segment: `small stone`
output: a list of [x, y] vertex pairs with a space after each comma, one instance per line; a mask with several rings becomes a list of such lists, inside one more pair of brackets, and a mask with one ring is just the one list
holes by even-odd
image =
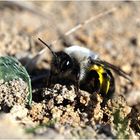
[[56, 107], [54, 107], [51, 111], [53, 119], [54, 118], [60, 119], [60, 118], [62, 114], [62, 110], [61, 110]]
[[136, 37], [132, 37], [130, 38], [130, 42], [133, 46], [137, 46], [138, 42], [137, 44], [137, 38]]
[[85, 104], [83, 105], [87, 106], [90, 100], [90, 96], [89, 98], [90, 95], [89, 94], [85, 94], [85, 91], [83, 95], [82, 93], [82, 96], [80, 98], [80, 103]]
[[10, 111], [11, 115], [15, 117], [14, 118], [22, 119], [26, 117], [28, 112], [28, 109], [23, 106], [17, 105], [15, 105]]
[[64, 98], [60, 95], [59, 95], [54, 99], [58, 102], [56, 103], [59, 104], [63, 102]]
[[133, 90], [127, 95], [126, 100], [129, 106], [133, 106], [139, 104], [140, 104], [140, 90]]
[[130, 73], [132, 71], [132, 67], [131, 67], [130, 63], [126, 63], [128, 64], [124, 64], [121, 68], [127, 73]]

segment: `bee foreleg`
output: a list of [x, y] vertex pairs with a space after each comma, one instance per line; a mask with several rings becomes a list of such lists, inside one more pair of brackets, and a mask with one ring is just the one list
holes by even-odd
[[49, 88], [51, 86], [52, 82], [52, 71], [50, 71], [49, 76], [47, 80], [47, 87]]
[[79, 84], [78, 80], [75, 84], [74, 89], [76, 94], [77, 93], [79, 92]]
[[74, 88], [76, 94], [78, 95], [80, 86], [79, 79], [79, 73], [76, 77]]

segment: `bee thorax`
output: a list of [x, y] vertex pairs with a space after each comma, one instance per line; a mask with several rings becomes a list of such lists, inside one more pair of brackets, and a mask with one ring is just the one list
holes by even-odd
[[90, 50], [87, 48], [82, 47], [74, 45], [75, 46], [71, 46], [69, 47], [64, 49], [64, 51], [72, 57], [75, 57], [73, 58], [78, 59], [76, 60], [80, 62], [85, 60], [90, 57], [93, 59], [97, 59], [98, 57], [98, 55], [94, 52]]

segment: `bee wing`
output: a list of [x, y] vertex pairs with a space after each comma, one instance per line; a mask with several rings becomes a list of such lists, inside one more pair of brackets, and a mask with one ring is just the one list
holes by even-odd
[[114, 72], [127, 79], [131, 82], [133, 83], [131, 78], [128, 74], [118, 67], [112, 64], [111, 64], [108, 62], [98, 59], [97, 59], [93, 61], [95, 62], [94, 63], [100, 64], [104, 65], [104, 66], [109, 68], [113, 70]]

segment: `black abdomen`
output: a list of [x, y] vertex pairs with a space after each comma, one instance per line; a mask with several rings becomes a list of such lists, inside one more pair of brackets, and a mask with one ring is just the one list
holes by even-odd
[[85, 90], [91, 93], [94, 93], [101, 94], [101, 95], [103, 98], [103, 107], [106, 104], [107, 100], [111, 98], [112, 97], [114, 92], [115, 92], [115, 83], [114, 78], [110, 70], [109, 70], [102, 66], [98, 65], [92, 65], [89, 69], [85, 76], [84, 80], [82, 80], [80, 84], [80, 88], [83, 90]]

